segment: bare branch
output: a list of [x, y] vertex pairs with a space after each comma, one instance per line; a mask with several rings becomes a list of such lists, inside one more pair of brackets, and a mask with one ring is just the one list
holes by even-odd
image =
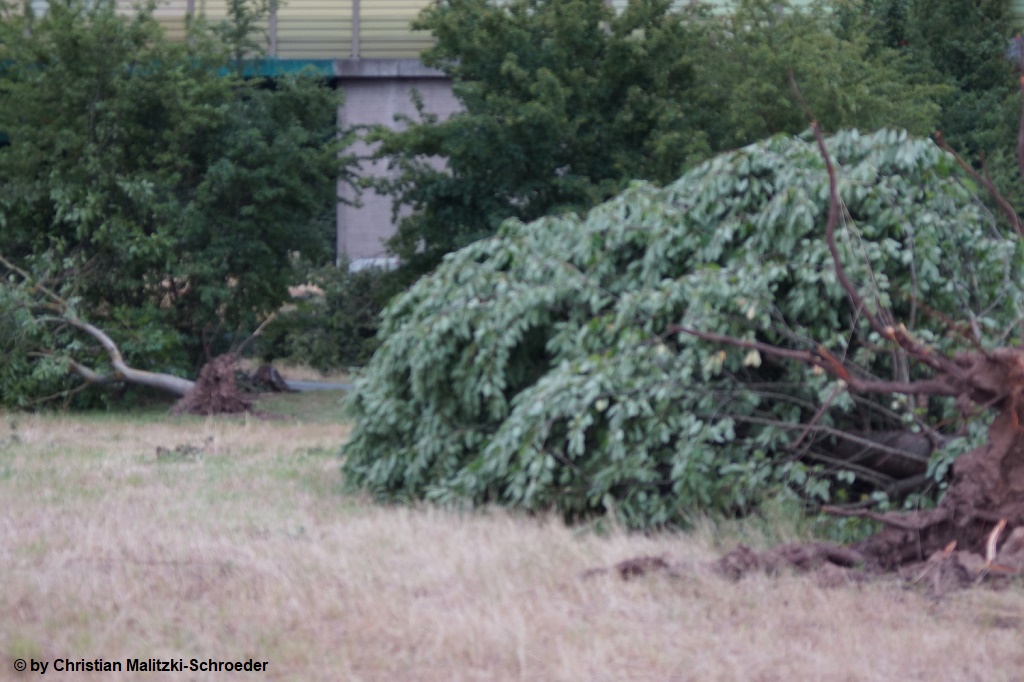
[[838, 177], [818, 122], [809, 108], [795, 79], [794, 73], [790, 70], [789, 77], [794, 94], [803, 107], [811, 123], [811, 128], [821, 156], [824, 161], [829, 181], [829, 209], [826, 226], [826, 236], [829, 250], [838, 280], [849, 298], [855, 316], [863, 313], [873, 330], [886, 338], [887, 325], [867, 308], [866, 304], [857, 292], [847, 276], [836, 245], [835, 232], [842, 208], [842, 204], [838, 190]]
[[674, 324], [668, 326], [667, 331], [670, 334], [680, 333], [690, 335], [703, 340], [754, 350], [777, 357], [797, 361], [816, 366], [825, 367], [822, 359], [807, 351], [780, 348], [769, 344], [753, 341], [747, 341], [726, 335], [709, 332], [705, 332]]
[[822, 403], [813, 416], [806, 425], [806, 427], [796, 440], [789, 445], [790, 450], [796, 450], [804, 439], [810, 432], [812, 427], [815, 426], [828, 410], [836, 397], [845, 390], [843, 386], [837, 384], [833, 389], [827, 399]]
[[24, 270], [12, 263], [0, 253], [0, 264], [23, 278], [25, 282], [31, 285], [32, 289], [40, 291], [53, 301], [62, 307], [66, 307], [67, 303], [64, 299], [41, 283], [34, 280], [32, 276]]
[[853, 473], [859, 481], [867, 482], [879, 489], [887, 490], [898, 481], [891, 476], [855, 462], [832, 456], [822, 451], [812, 448], [805, 454], [808, 460], [818, 462], [828, 466], [824, 473], [838, 472], [843, 470]]
[[[974, 169], [954, 150], [947, 144], [940, 131], [934, 135], [936, 142], [943, 150], [952, 155], [960, 167], [973, 179], [985, 188], [992, 197], [1003, 214], [1013, 226], [1018, 235], [1024, 236], [1024, 229], [1016, 212], [992, 180]], [[1018, 151], [1023, 140], [1024, 142], [1024, 127], [1018, 137]], [[1022, 109], [1022, 125], [1024, 125], [1024, 109]]]
[[918, 515], [909, 517], [898, 513], [879, 513], [864, 509], [844, 509], [832, 506], [823, 506], [821, 511], [834, 516], [864, 518], [877, 521], [894, 528], [909, 531], [922, 531], [949, 518], [949, 513], [943, 509], [929, 510]]
[[[905, 450], [889, 446], [883, 443], [847, 431], [820, 424], [812, 425], [811, 430], [815, 432], [829, 435], [848, 442], [871, 450], [878, 453], [908, 458], [915, 458], [914, 454]], [[728, 418], [738, 422], [755, 424], [774, 427], [782, 430], [793, 431], [803, 429], [805, 425], [761, 417], [736, 414], [728, 414]]]
[[277, 311], [269, 315], [253, 332], [232, 351], [236, 356], [241, 354], [244, 349], [256, 338], [261, 335], [264, 329], [277, 318]]
[[836, 243], [835, 232], [839, 220], [842, 204], [838, 191], [838, 178], [818, 122], [813, 117], [804, 100], [792, 72], [789, 73], [790, 81], [796, 96], [812, 119], [811, 128], [821, 155], [825, 163], [829, 181], [829, 210], [826, 228], [826, 236], [829, 250], [838, 280], [846, 293], [856, 315], [863, 313], [871, 328], [882, 337], [895, 343], [918, 361], [938, 372], [949, 375], [959, 383], [964, 380], [964, 375], [953, 361], [944, 355], [935, 353], [912, 338], [903, 325], [896, 326], [884, 323], [878, 315], [871, 312], [848, 278], [841, 260]]
[[[826, 232], [828, 246], [838, 280], [846, 292], [855, 312], [864, 314], [872, 329], [881, 336], [895, 343], [910, 354], [917, 361], [939, 372], [961, 381], [964, 377], [958, 366], [948, 357], [940, 353], [935, 353], [914, 339], [902, 324], [896, 326], [884, 324], [878, 316], [870, 312], [847, 276], [839, 255], [835, 237], [835, 230], [841, 208], [841, 202], [838, 192], [837, 176], [817, 121], [812, 121], [812, 128], [819, 150], [825, 162], [829, 180], [830, 204]], [[960, 390], [952, 393], [940, 393], [948, 395], [956, 395]]]
[[839, 254], [835, 236], [835, 232], [842, 206], [838, 191], [838, 181], [836, 172], [817, 121], [812, 121], [811, 125], [820, 153], [824, 160], [829, 179], [829, 209], [826, 227], [826, 236], [828, 247], [838, 281], [845, 291], [850, 301], [855, 315], [863, 314], [873, 330], [883, 337], [887, 337], [886, 330], [892, 327], [883, 323], [881, 319], [867, 308], [866, 304], [850, 281], [846, 273]]
[[57, 317], [50, 316], [40, 318], [40, 321], [59, 324], [66, 324], [90, 336], [99, 343], [110, 359], [113, 375], [100, 374], [72, 360], [70, 365], [71, 369], [88, 381], [102, 384], [116, 382], [125, 382], [148, 386], [181, 396], [186, 395], [194, 388], [195, 382], [168, 374], [151, 372], [132, 368], [125, 362], [118, 346], [105, 332], [91, 324], [71, 317]]
[[[669, 325], [667, 332], [672, 333], [684, 333], [700, 339], [731, 346], [756, 350], [767, 355], [800, 362], [820, 368], [832, 376], [845, 382], [849, 389], [861, 393], [958, 396], [964, 393], [964, 389], [945, 378], [946, 372], [939, 378], [913, 381], [892, 381], [865, 379], [852, 375], [834, 356], [821, 346], [815, 352], [781, 348], [769, 344], [753, 341], [747, 341], [726, 335], [696, 330], [678, 325]], [[941, 356], [944, 361], [942, 369], [945, 370], [945, 364], [956, 367], [952, 360]], [[891, 331], [889, 338], [896, 339], [899, 335], [899, 330]], [[924, 358], [915, 355], [915, 359], [925, 362]], [[956, 377], [963, 372], [957, 367]], [[921, 356], [927, 356], [926, 349]]]

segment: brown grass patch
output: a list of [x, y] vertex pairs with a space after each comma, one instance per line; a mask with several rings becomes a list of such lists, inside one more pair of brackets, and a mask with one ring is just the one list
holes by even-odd
[[[1020, 680], [1024, 667], [1024, 589], [963, 591], [937, 602], [892, 582], [824, 589], [807, 576], [753, 577], [731, 584], [704, 568], [719, 552], [709, 532], [649, 537], [568, 528], [553, 518], [521, 518], [497, 510], [461, 515], [433, 509], [385, 507], [342, 493], [336, 447], [349, 430], [338, 423], [150, 417], [20, 417], [15, 440], [0, 415], [0, 577], [0, 679], [14, 678], [12, 660], [167, 658], [269, 661], [269, 670], [248, 677], [275, 680]], [[677, 575], [658, 572], [624, 582], [614, 570], [586, 577], [585, 572], [637, 556], [665, 557]], [[188, 672], [138, 675], [150, 679], [195, 679]], [[129, 672], [106, 677], [133, 680]]]

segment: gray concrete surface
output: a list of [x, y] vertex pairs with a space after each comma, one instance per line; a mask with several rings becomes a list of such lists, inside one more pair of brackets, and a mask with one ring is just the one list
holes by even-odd
[[[346, 128], [353, 126], [383, 124], [396, 128], [395, 115], [415, 116], [416, 112], [410, 95], [415, 89], [421, 95], [426, 111], [438, 115], [441, 121], [461, 109], [452, 92], [451, 85], [443, 73], [425, 67], [417, 60], [395, 59], [383, 60], [340, 60], [335, 63], [336, 81], [344, 96], [344, 103], [338, 113], [339, 127]], [[337, 210], [337, 249], [339, 255], [346, 255], [351, 260], [386, 256], [384, 242], [396, 232], [392, 217], [392, 198], [367, 190], [362, 193], [360, 207], [339, 203]], [[386, 164], [364, 162], [358, 172], [364, 176], [385, 176], [389, 174]], [[364, 156], [373, 150], [360, 141], [349, 152]], [[339, 195], [350, 200], [355, 199], [352, 190], [345, 184], [339, 183]]]
[[325, 391], [350, 391], [354, 386], [350, 383], [326, 382], [296, 381], [285, 380], [285, 384], [291, 389], [298, 392]]

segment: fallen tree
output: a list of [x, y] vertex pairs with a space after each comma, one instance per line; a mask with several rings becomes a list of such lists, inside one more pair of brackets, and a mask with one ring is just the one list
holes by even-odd
[[288, 289], [308, 263], [328, 258], [332, 251], [323, 219], [337, 205], [337, 181], [351, 181], [352, 158], [342, 153], [352, 136], [336, 127], [337, 93], [313, 77], [280, 75], [272, 81], [244, 77], [245, 61], [259, 55], [257, 36], [250, 31], [266, 10], [260, 3], [231, 3], [225, 24], [191, 23], [188, 41], [167, 39], [150, 6], [126, 14], [115, 0], [75, 0], [51, 6], [39, 16], [20, 5], [0, 4], [0, 43], [5, 51], [0, 72], [0, 292], [0, 405], [21, 407], [72, 398], [78, 403], [104, 401], [106, 394], [85, 387], [126, 382], [182, 395], [208, 359], [225, 353], [288, 299]]
[[[33, 350], [22, 350], [22, 354], [35, 357], [39, 365], [66, 372], [79, 380], [78, 387], [67, 391], [71, 393], [92, 387], [129, 384], [146, 387], [180, 397], [171, 412], [178, 414], [229, 414], [249, 411], [253, 404], [239, 392], [235, 379], [234, 356], [229, 353], [214, 358], [204, 365], [197, 380], [193, 381], [170, 373], [149, 371], [131, 366], [125, 360], [120, 347], [106, 331], [78, 316], [71, 303], [0, 254], [0, 267], [6, 269], [8, 276], [0, 288], [0, 298], [5, 314], [18, 320], [21, 328], [15, 338], [28, 343]], [[95, 347], [84, 346], [69, 336], [76, 332], [95, 342]], [[89, 356], [91, 360], [85, 361], [75, 353]], [[259, 334], [272, 315], [253, 335]]]
[[[556, 509], [570, 520], [610, 513], [627, 527], [685, 526], [697, 513], [745, 514], [769, 498], [800, 496], [812, 510], [828, 505], [853, 512], [934, 504], [952, 461], [985, 439], [985, 414], [962, 410], [960, 395], [926, 363], [977, 351], [973, 327], [1002, 345], [1021, 328], [1024, 256], [1016, 234], [1000, 226], [955, 158], [932, 142], [885, 130], [870, 134], [842, 130], [825, 141], [849, 220], [834, 227], [831, 245], [823, 229], [831, 209], [829, 176], [816, 139], [780, 136], [713, 159], [662, 190], [641, 183], [584, 216], [554, 216], [527, 224], [509, 220], [497, 235], [464, 248], [394, 301], [383, 316], [381, 346], [356, 386], [352, 405], [358, 422], [344, 450], [346, 481], [387, 500], [426, 499], [450, 505], [502, 504], [529, 510]], [[859, 297], [852, 300], [833, 263], [838, 256], [848, 285], [854, 283]], [[887, 334], [905, 334], [916, 346], [904, 348]]]

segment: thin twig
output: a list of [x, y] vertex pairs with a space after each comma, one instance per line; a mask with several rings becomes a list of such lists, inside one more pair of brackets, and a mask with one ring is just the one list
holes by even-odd
[[37, 289], [42, 292], [53, 301], [58, 304], [63, 308], [67, 306], [67, 302], [64, 299], [35, 279], [27, 272], [6, 259], [1, 253], [0, 255], [0, 264], [23, 278], [33, 289]]
[[841, 385], [836, 385], [828, 397], [820, 406], [812, 418], [806, 425], [805, 429], [801, 432], [797, 439], [787, 447], [791, 450], [796, 450], [810, 431], [812, 427], [816, 425], [826, 412], [836, 397], [846, 389]]
[[[1010, 222], [1019, 236], [1024, 236], [1024, 228], [1017, 213], [992, 180], [978, 172], [947, 144], [940, 131], [935, 136], [935, 140], [939, 147], [951, 155], [961, 168], [973, 179], [984, 187], [992, 197], [1003, 214]], [[1018, 149], [1020, 144], [1021, 137], [1024, 133], [1024, 127], [1018, 137]], [[1024, 125], [1024, 108], [1022, 108], [1022, 125]]]
[[[819, 424], [813, 426], [813, 430], [819, 432], [837, 437], [862, 446], [873, 449], [880, 453], [893, 455], [910, 459], [920, 459], [912, 453], [864, 438], [836, 428]], [[727, 417], [735, 421], [770, 426], [784, 430], [793, 430], [803, 428], [804, 424], [798, 424], [760, 417], [735, 414], [731, 414]], [[922, 458], [923, 463], [927, 463], [927, 458]]]

